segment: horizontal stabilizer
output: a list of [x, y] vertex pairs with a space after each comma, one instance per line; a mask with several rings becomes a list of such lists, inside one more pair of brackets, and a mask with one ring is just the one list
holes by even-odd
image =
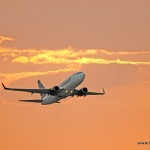
[[37, 103], [41, 103], [43, 101], [40, 99], [36, 99], [38, 100], [20, 100], [18, 101], [25, 102], [30, 102]]

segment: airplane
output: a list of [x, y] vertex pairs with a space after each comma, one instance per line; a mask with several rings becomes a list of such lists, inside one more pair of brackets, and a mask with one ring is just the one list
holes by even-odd
[[75, 88], [78, 86], [82, 83], [85, 78], [85, 73], [81, 72], [77, 72], [72, 75], [59, 85], [57, 86], [53, 86], [53, 87], [49, 89], [45, 88], [41, 81], [39, 79], [38, 82], [37, 80], [39, 89], [30, 89], [12, 88], [8, 88], [2, 83], [3, 88], [6, 90], [19, 91], [24, 92], [28, 92], [32, 94], [36, 93], [40, 94], [41, 98], [42, 99], [32, 100], [18, 100], [24, 102], [28, 102], [41, 103], [43, 105], [51, 104], [56, 103], [60, 103], [60, 99], [61, 100], [69, 96], [73, 97], [74, 96], [76, 95], [77, 97], [81, 96], [94, 95], [101, 95], [105, 94], [105, 90], [103, 89], [102, 88], [103, 92], [89, 92], [87, 88], [85, 87], [82, 88], [78, 90]]

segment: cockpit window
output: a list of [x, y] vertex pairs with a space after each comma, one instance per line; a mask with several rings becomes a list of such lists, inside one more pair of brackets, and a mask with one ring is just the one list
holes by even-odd
[[62, 84], [62, 86], [63, 86], [69, 82], [70, 80], [71, 82], [71, 78], [69, 78], [69, 79], [64, 81]]
[[76, 73], [79, 74], [83, 72], [81, 72]]

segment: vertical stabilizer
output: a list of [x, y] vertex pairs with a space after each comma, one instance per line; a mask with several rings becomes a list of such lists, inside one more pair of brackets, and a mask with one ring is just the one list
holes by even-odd
[[[38, 82], [39, 89], [45, 89], [45, 88], [41, 81], [40, 80], [36, 81]], [[42, 99], [47, 95], [45, 94], [44, 94], [40, 93]]]

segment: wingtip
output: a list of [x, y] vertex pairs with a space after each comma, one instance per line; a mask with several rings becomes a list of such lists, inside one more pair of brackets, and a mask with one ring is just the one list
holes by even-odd
[[106, 89], [102, 88], [103, 92], [103, 94], [105, 94], [105, 90]]
[[5, 85], [2, 83], [3, 88], [6, 89]]

